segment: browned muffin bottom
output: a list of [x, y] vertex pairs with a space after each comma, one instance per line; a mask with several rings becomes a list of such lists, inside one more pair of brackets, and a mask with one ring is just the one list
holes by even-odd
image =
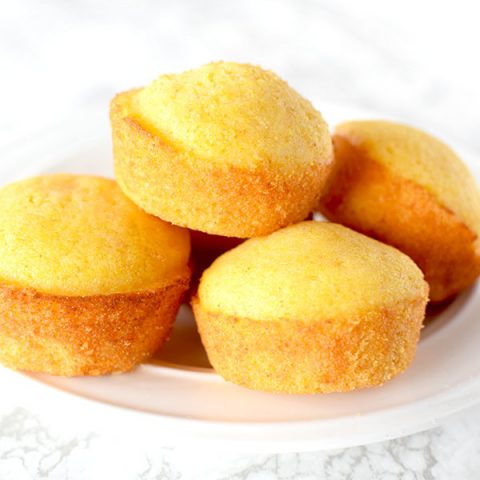
[[151, 291], [134, 293], [72, 297], [41, 293], [31, 288], [22, 288], [0, 283], [0, 363], [14, 369], [68, 376], [85, 375], [100, 375], [108, 373], [129, 371], [153, 354], [169, 337], [183, 294], [188, 287], [189, 279], [186, 275], [170, 285]]

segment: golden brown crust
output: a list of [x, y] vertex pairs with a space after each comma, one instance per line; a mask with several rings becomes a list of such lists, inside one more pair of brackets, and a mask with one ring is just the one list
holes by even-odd
[[326, 217], [393, 246], [410, 256], [422, 270], [430, 287], [430, 300], [435, 301], [442, 301], [454, 295], [474, 283], [480, 272], [480, 253], [476, 235], [450, 211], [441, 205], [434, 196], [424, 188], [413, 182], [394, 176], [384, 167], [367, 156], [352, 145], [347, 138], [337, 134], [334, 138], [336, 164], [320, 204], [320, 210]]
[[227, 165], [220, 167], [199, 160], [192, 163], [186, 156], [165, 143], [157, 136], [144, 129], [128, 110], [129, 99], [135, 91], [118, 94], [111, 103], [111, 118], [116, 179], [125, 194], [146, 211], [174, 224], [209, 233], [232, 237], [246, 238], [266, 234], [305, 218], [318, 202], [319, 196], [330, 169], [330, 162], [317, 163], [288, 174], [271, 169], [251, 170]]
[[168, 285], [153, 291], [125, 294], [115, 294], [80, 297], [60, 296], [39, 292], [33, 289], [0, 284], [0, 362], [10, 368], [65, 376], [94, 375], [128, 371], [153, 354], [168, 338], [178, 309], [184, 293], [188, 288], [190, 272]]
[[200, 334], [210, 361], [217, 372], [229, 381], [252, 389], [284, 393], [320, 393], [341, 392], [380, 385], [406, 369], [414, 357], [425, 310], [426, 298], [422, 297], [410, 302], [404, 302], [359, 315], [349, 323], [350, 329], [339, 328], [336, 319], [320, 319], [316, 322], [284, 319], [272, 322], [213, 314], [203, 309], [197, 297], [192, 302]]

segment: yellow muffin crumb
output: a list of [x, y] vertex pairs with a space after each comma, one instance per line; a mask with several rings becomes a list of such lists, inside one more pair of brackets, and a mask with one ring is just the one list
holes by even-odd
[[58, 174], [31, 178], [0, 188], [0, 281], [22, 287], [29, 287], [44, 293], [73, 296], [100, 295], [135, 292], [158, 288], [171, 283], [176, 276], [185, 276], [190, 250], [189, 232], [148, 215], [129, 200], [112, 180], [91, 176], [63, 175]]

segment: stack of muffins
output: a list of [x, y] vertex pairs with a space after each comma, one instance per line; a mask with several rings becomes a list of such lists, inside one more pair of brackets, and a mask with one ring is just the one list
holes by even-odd
[[[118, 94], [110, 105], [116, 180], [78, 175], [50, 175], [20, 181], [0, 189], [0, 362], [11, 368], [61, 375], [96, 375], [128, 371], [149, 357], [168, 339], [180, 304], [186, 299], [191, 302], [201, 337], [213, 368], [228, 381], [258, 390], [289, 393], [339, 392], [380, 385], [406, 369], [413, 360], [428, 301], [445, 302], [473, 283], [480, 273], [480, 196], [476, 182], [460, 159], [444, 143], [412, 127], [383, 121], [353, 121], [337, 126], [332, 140], [326, 123], [313, 106], [273, 73], [251, 65], [218, 62], [176, 75], [162, 75], [147, 87]], [[317, 210], [336, 223], [304, 220]]]

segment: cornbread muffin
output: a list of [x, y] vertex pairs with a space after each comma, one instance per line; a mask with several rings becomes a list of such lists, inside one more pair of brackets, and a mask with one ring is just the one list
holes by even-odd
[[428, 287], [421, 272], [411, 259], [397, 250], [337, 224], [308, 221], [278, 231], [270, 235], [249, 240], [218, 258], [203, 274], [193, 306], [200, 334], [211, 364], [225, 379], [250, 388], [272, 392], [297, 393], [339, 392], [380, 385], [406, 369], [414, 357], [428, 297]]
[[335, 131], [334, 139], [336, 166], [321, 202], [320, 210], [327, 217], [396, 247], [411, 257], [422, 270], [430, 287], [430, 299], [437, 302], [447, 299], [472, 284], [480, 273], [480, 193], [473, 177], [457, 155], [447, 146], [435, 138], [417, 129], [404, 125], [383, 121], [351, 121], [338, 126]]
[[116, 178], [123, 191], [145, 211], [178, 225], [216, 235], [244, 238], [265, 234], [305, 218], [316, 205], [332, 163], [332, 145], [327, 125], [313, 106], [273, 73], [252, 65], [218, 62], [176, 75], [162, 75], [147, 87], [122, 93], [116, 96], [111, 103], [111, 118]]
[[126, 371], [154, 353], [168, 337], [183, 294], [188, 289], [190, 274], [189, 259], [190, 249], [189, 232], [147, 214], [125, 197], [114, 181], [93, 176], [51, 175], [23, 180], [0, 189], [0, 362], [11, 368], [62, 375], [94, 375]]

